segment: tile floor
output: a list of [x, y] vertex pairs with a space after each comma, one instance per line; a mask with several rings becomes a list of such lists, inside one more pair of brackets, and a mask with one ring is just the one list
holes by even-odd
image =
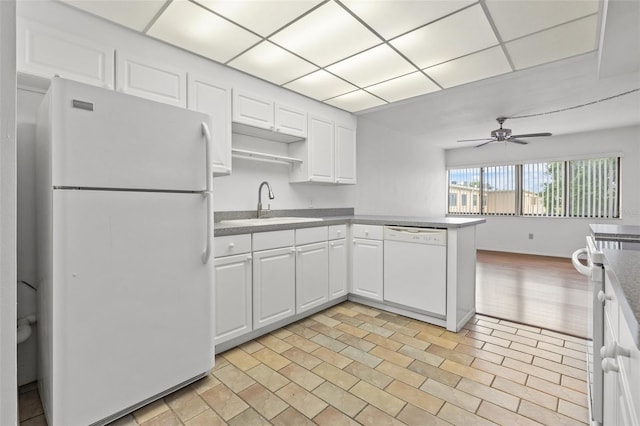
[[[571, 425], [586, 424], [588, 418], [585, 360], [585, 340], [537, 328], [477, 315], [457, 334], [429, 324], [350, 302], [345, 302], [329, 309], [240, 346], [217, 356], [215, 368], [208, 377], [114, 422], [113, 426], [138, 425], [300, 425], [430, 425], [445, 424], [468, 425], [498, 424], [509, 425]], [[20, 389], [20, 426], [46, 425], [37, 392], [32, 384]]]

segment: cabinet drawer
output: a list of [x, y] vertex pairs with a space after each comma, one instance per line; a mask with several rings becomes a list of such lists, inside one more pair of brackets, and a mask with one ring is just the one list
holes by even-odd
[[253, 252], [258, 251], [290, 246], [294, 246], [294, 230], [283, 230], [281, 231], [275, 231], [256, 233], [253, 234]]
[[214, 238], [214, 255], [216, 258], [226, 256], [251, 252], [251, 234], [238, 235], [217, 237]]
[[346, 223], [341, 225], [335, 225], [329, 226], [329, 240], [332, 240], [346, 238], [347, 234], [347, 227]]
[[324, 241], [327, 241], [328, 237], [328, 229], [327, 225], [322, 227], [318, 227], [297, 229], [295, 232], [295, 241], [296, 245], [300, 245]]
[[354, 224], [352, 225], [353, 237], [355, 238], [376, 239], [383, 240], [383, 227], [378, 225], [374, 225]]

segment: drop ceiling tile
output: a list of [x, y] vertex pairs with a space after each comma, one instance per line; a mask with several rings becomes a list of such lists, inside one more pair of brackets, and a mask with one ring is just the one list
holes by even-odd
[[383, 99], [389, 102], [393, 102], [413, 97], [440, 90], [438, 86], [421, 72], [416, 72], [368, 87], [367, 86], [366, 90]]
[[214, 60], [224, 63], [261, 40], [259, 37], [193, 3], [186, 1], [173, 1], [161, 15], [148, 32], [149, 35]]
[[258, 1], [254, 0], [194, 0], [197, 2], [227, 18], [265, 37], [275, 32], [291, 21], [297, 18], [323, 1], [321, 0], [262, 0]]
[[596, 50], [597, 16], [593, 15], [585, 18], [506, 43], [505, 46], [513, 62], [516, 69], [521, 69], [558, 60]]
[[337, 96], [348, 92], [355, 91], [357, 87], [323, 70], [319, 70], [310, 74], [285, 85], [284, 87], [318, 100], [323, 100]]
[[556, 1], [522, 0], [517, 1], [509, 0], [486, 0], [486, 5], [503, 41], [507, 41], [560, 24], [598, 12], [598, 0], [570, 0]]
[[512, 71], [510, 66], [501, 48], [495, 47], [481, 52], [476, 53], [429, 68], [424, 70], [427, 74], [443, 87], [447, 88], [483, 79], [502, 74], [507, 73]]
[[337, 75], [358, 86], [363, 87], [406, 74], [415, 70], [415, 67], [403, 58], [395, 51], [387, 45], [383, 44], [341, 61], [326, 68], [330, 72]]
[[327, 103], [350, 112], [354, 112], [359, 111], [381, 105], [386, 104], [386, 102], [362, 90], [358, 90], [324, 101]]
[[395, 39], [390, 43], [421, 68], [426, 68], [497, 44], [498, 42], [492, 29], [480, 5], [476, 5]]
[[390, 39], [463, 8], [475, 2], [475, 0], [405, 0], [383, 1], [361, 0], [341, 0], [347, 7], [371, 26], [376, 31], [386, 39]]
[[269, 40], [305, 58], [319, 66], [326, 66], [381, 43], [381, 40], [341, 7], [334, 2], [330, 1], [274, 35]]
[[91, 1], [83, 0], [59, 0], [77, 8], [138, 31], [143, 31], [166, 2], [166, 0], [155, 0], [139, 1], [133, 2], [129, 0], [95, 0]]
[[228, 65], [247, 73], [280, 85], [307, 74], [317, 69], [317, 67], [268, 41], [264, 41], [228, 63]]

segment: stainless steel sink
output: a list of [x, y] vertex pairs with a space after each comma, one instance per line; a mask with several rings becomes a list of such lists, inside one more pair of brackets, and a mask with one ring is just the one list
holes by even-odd
[[294, 223], [315, 222], [322, 221], [322, 218], [300, 217], [272, 217], [270, 218], [260, 218], [240, 219], [226, 220], [220, 221], [220, 224], [228, 226], [249, 226], [270, 225], [281, 224]]

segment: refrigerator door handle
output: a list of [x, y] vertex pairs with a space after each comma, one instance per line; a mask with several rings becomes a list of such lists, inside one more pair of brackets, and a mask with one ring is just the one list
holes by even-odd
[[206, 214], [206, 245], [203, 253], [202, 260], [204, 264], [207, 264], [211, 256], [213, 233], [213, 211], [212, 174], [212, 168], [211, 155], [212, 151], [211, 146], [211, 134], [207, 124], [202, 121], [202, 133], [205, 139], [206, 147], [205, 159], [206, 163], [206, 189], [203, 194], [206, 198], [207, 205]]

